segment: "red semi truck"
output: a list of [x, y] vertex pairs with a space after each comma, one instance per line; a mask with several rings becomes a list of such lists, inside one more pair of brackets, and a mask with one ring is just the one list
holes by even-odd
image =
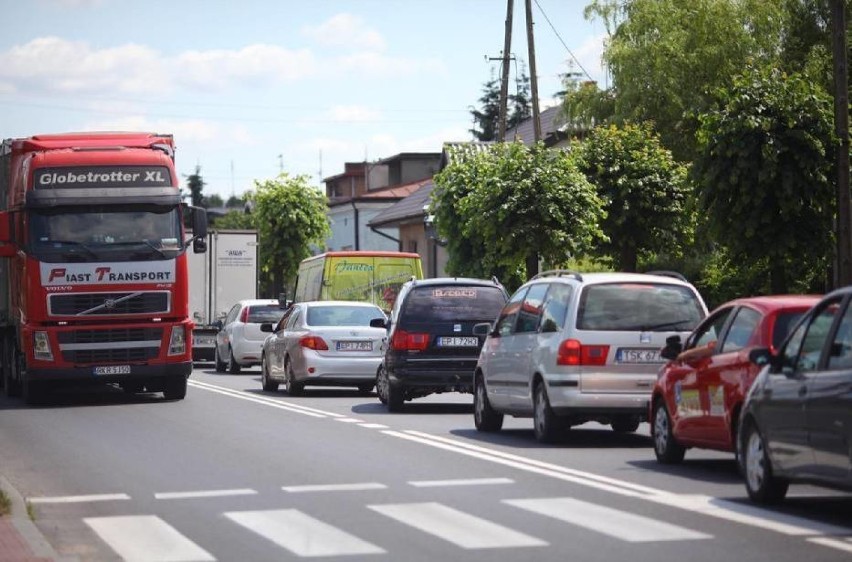
[[[205, 252], [207, 219], [204, 209], [183, 206], [174, 165], [173, 136], [149, 133], [68, 133], [4, 140], [0, 146], [0, 379], [6, 396], [22, 396], [27, 403], [38, 403], [53, 386], [64, 383], [102, 382], [116, 383], [127, 392], [162, 392], [167, 399], [184, 399], [192, 367], [191, 338], [193, 326], [188, 307], [187, 251]], [[185, 223], [194, 233], [187, 236]]]

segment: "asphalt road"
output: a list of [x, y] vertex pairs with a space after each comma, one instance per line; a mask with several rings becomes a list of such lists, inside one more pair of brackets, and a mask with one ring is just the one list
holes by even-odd
[[164, 401], [159, 394], [129, 396], [112, 387], [63, 391], [50, 406], [29, 408], [17, 400], [0, 398], [0, 471], [29, 502], [35, 523], [56, 551], [68, 559], [178, 561], [190, 560], [253, 561], [298, 559], [504, 561], [526, 560], [639, 561], [754, 561], [849, 560], [852, 555], [852, 496], [813, 487], [793, 486], [784, 505], [769, 510], [750, 505], [730, 454], [690, 450], [683, 465], [665, 468], [656, 463], [645, 423], [636, 434], [621, 435], [591, 423], [571, 430], [561, 444], [544, 446], [534, 440], [530, 420], [507, 418], [502, 432], [484, 435], [474, 431], [470, 395], [437, 395], [407, 403], [405, 413], [389, 414], [373, 394], [363, 395], [352, 389], [308, 388], [304, 397], [262, 392], [257, 368], [238, 375], [216, 374], [211, 365], [200, 365], [193, 374], [185, 401]]

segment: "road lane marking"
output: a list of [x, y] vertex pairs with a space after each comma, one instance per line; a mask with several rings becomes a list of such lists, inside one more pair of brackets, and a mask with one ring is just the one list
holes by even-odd
[[514, 480], [507, 478], [474, 478], [470, 479], [456, 479], [442, 480], [420, 481], [409, 481], [408, 484], [415, 487], [441, 487], [486, 485], [513, 484]]
[[349, 418], [343, 417], [345, 418], [336, 418], [336, 421], [347, 423], [354, 423], [359, 424], [363, 423], [363, 420], [361, 420], [353, 418]]
[[570, 498], [557, 498], [526, 499], [516, 500], [502, 500], [503, 503], [546, 516], [627, 542], [655, 542], [706, 539], [714, 538], [710, 535], [647, 517], [637, 515], [624, 511]]
[[386, 553], [379, 547], [294, 509], [282, 510], [230, 512], [224, 514], [229, 519], [299, 556], [312, 557]]
[[185, 499], [204, 498], [232, 496], [251, 495], [259, 493], [252, 489], [228, 489], [226, 490], [208, 490], [196, 491], [170, 492], [154, 493], [155, 499], [162, 499], [166, 500], [173, 499]]
[[77, 495], [65, 496], [43, 497], [31, 497], [27, 498], [27, 502], [34, 504], [63, 503], [76, 503], [95, 502], [108, 501], [129, 500], [132, 498], [128, 495], [121, 492], [116, 494]]
[[388, 426], [383, 424], [373, 423], [364, 423], [359, 425], [359, 427], [362, 427], [372, 429], [387, 429], [390, 427]]
[[215, 561], [214, 557], [179, 532], [163, 520], [155, 516], [119, 516], [109, 517], [84, 518], [84, 522], [110, 546], [125, 562], [164, 562]]
[[370, 509], [410, 526], [466, 549], [507, 548], [518, 547], [547, 546], [547, 542], [492, 522], [451, 508], [438, 503], [424, 503], [369, 505]]
[[387, 489], [386, 485], [379, 483], [353, 483], [349, 484], [310, 485], [283, 486], [282, 490], [289, 493], [321, 492], [338, 491], [357, 491], [370, 490]]
[[824, 546], [833, 548], [852, 553], [852, 539], [845, 539], [826, 537], [818, 537], [806, 539], [810, 542]]
[[340, 414], [325, 412], [311, 408], [295, 405], [288, 402], [255, 396], [249, 393], [212, 385], [191, 380], [188, 384], [197, 388], [252, 402], [261, 404], [296, 413], [318, 418], [331, 417], [333, 418], [342, 417]]

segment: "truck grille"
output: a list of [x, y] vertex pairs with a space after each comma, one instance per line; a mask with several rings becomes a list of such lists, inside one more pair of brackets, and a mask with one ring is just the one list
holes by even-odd
[[58, 334], [59, 345], [63, 360], [75, 363], [98, 363], [140, 361], [157, 357], [160, 348], [163, 332], [163, 328], [120, 328], [116, 329], [64, 331]]
[[52, 294], [48, 296], [48, 313], [53, 316], [83, 316], [116, 315], [161, 314], [170, 312], [170, 293], [165, 290], [155, 292], [112, 292], [60, 294]]

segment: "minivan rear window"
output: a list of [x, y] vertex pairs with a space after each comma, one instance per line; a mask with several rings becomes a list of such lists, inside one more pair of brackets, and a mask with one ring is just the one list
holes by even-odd
[[503, 293], [498, 287], [478, 286], [454, 286], [431, 286], [415, 287], [406, 300], [400, 315], [416, 321], [422, 320], [457, 321], [465, 320], [476, 321], [494, 321], [507, 300]]
[[247, 321], [249, 323], [277, 323], [283, 315], [285, 311], [276, 304], [271, 304], [269, 305], [254, 305], [250, 306]]
[[705, 315], [696, 295], [689, 287], [659, 283], [644, 283], [628, 282], [591, 285], [585, 287], [581, 297], [577, 320], [577, 328], [583, 330], [614, 331], [692, 331]]

